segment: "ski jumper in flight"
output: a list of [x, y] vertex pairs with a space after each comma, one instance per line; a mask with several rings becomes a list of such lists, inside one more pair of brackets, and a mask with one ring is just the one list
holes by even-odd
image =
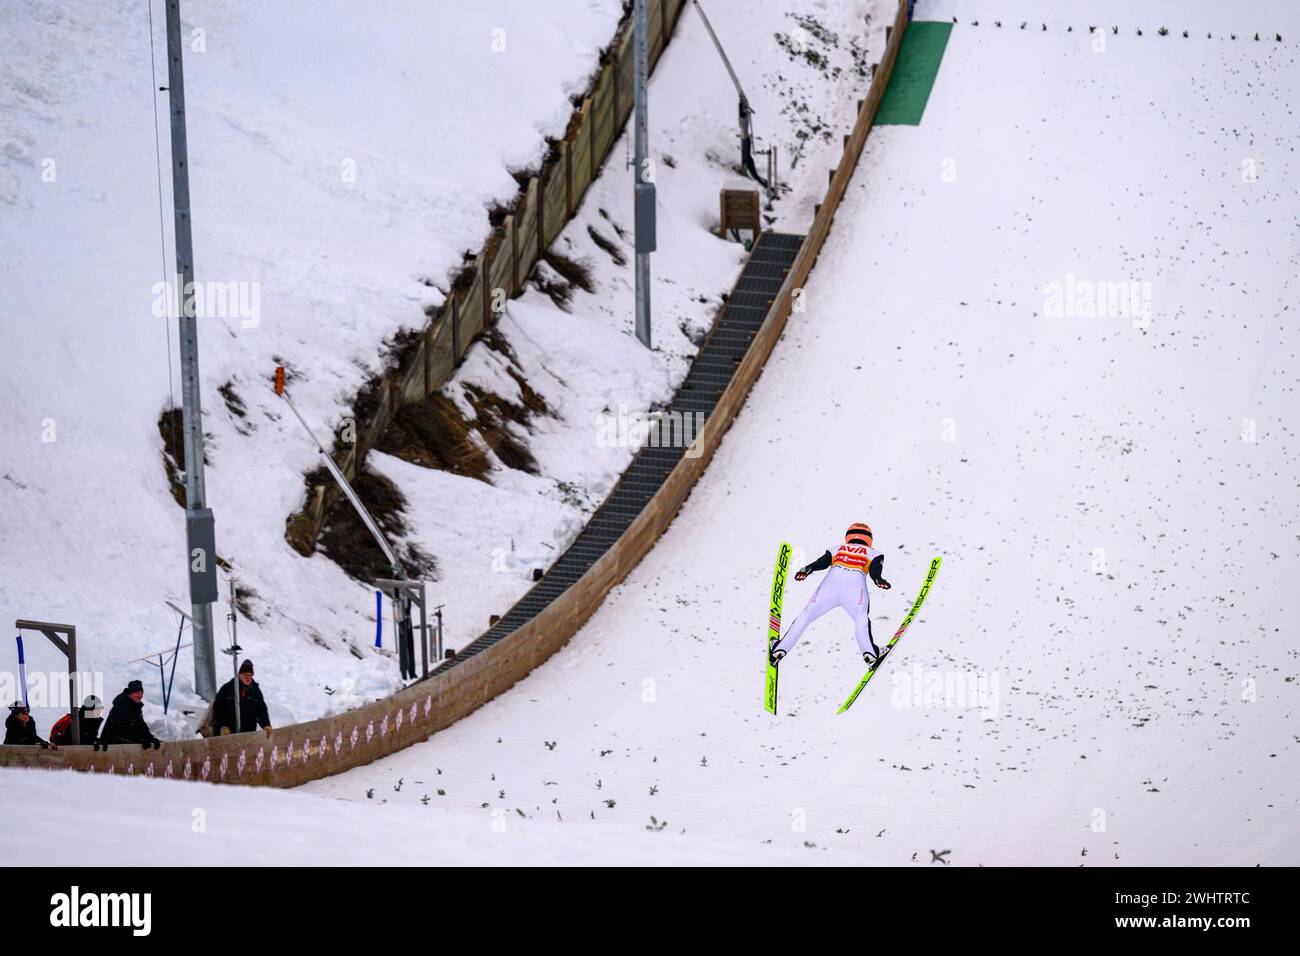
[[873, 666], [881, 654], [873, 639], [869, 615], [870, 600], [867, 585], [868, 578], [879, 588], [888, 589], [892, 586], [882, 577], [884, 556], [872, 546], [873, 537], [870, 527], [863, 523], [854, 523], [846, 532], [844, 542], [833, 555], [828, 549], [821, 557], [799, 570], [794, 577], [799, 582], [812, 573], [830, 568], [828, 573], [784, 636], [771, 647], [771, 657], [775, 665], [793, 648], [809, 625], [835, 607], [841, 607], [855, 621], [855, 636], [867, 666]]

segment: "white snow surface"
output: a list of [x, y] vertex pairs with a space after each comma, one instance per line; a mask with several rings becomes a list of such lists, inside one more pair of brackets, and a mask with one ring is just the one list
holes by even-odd
[[[876, 129], [797, 313], [710, 468], [663, 539], [564, 650], [514, 689], [428, 741], [374, 764], [284, 794], [30, 772], [0, 792], [15, 820], [18, 800], [59, 798], [71, 819], [111, 813], [116, 828], [7, 830], [3, 844], [70, 862], [115, 862], [117, 844], [162, 806], [175, 824], [153, 850], [126, 850], [159, 862], [220, 862], [227, 850], [191, 835], [191, 808], [211, 802], [210, 831], [263, 837], [281, 863], [467, 860], [510, 863], [774, 862], [966, 865], [1296, 864], [1298, 860], [1297, 630], [1289, 587], [1300, 571], [1295, 423], [1300, 199], [1294, 145], [1300, 10], [1290, 4], [1150, 3], [1138, 25], [1126, 4], [922, 3], [917, 17], [982, 19], [954, 30], [921, 126]], [[809, 561], [858, 519], [872, 523], [894, 590], [872, 592], [878, 641], [893, 633], [934, 554], [945, 562], [924, 611], [852, 711], [834, 714], [862, 671], [847, 617], [823, 618], [783, 664], [779, 717], [761, 710], [766, 601], [777, 542], [789, 539]], [[1048, 317], [1046, 287], [1069, 277], [1092, 282], [1150, 282], [1150, 319]], [[1013, 29], [1019, 9], [1053, 14], [1049, 32]], [[1091, 18], [1123, 27], [1094, 53], [1086, 29]], [[788, 586], [787, 622], [811, 595], [816, 579]], [[671, 69], [684, 44], [655, 83], [699, 84], [698, 75]]]
[[[216, 511], [217, 549], [256, 596], [238, 631], [278, 725], [313, 718], [389, 694], [401, 686], [394, 654], [373, 649], [375, 595], [321, 554], [303, 560], [283, 541], [284, 520], [303, 502], [303, 475], [319, 463], [313, 445], [269, 388], [276, 362], [289, 366], [293, 399], [320, 436], [342, 424], [357, 388], [381, 366], [381, 343], [399, 330], [420, 327], [450, 275], [488, 233], [487, 205], [514, 199], [512, 170], [538, 164], [545, 135], [560, 136], [622, 12], [617, 0], [536, 3], [502, 0], [464, 5], [386, 4], [382, 15], [363, 2], [245, 4], [194, 1], [184, 4], [185, 29], [205, 50], [186, 49], [185, 68], [197, 279], [260, 283], [258, 323], [239, 316], [199, 321], [209, 504]], [[174, 643], [176, 623], [164, 600], [187, 606], [182, 511], [168, 495], [157, 418], [180, 388], [173, 320], [153, 316], [154, 284], [173, 271], [167, 95], [158, 94], [166, 255], [160, 247], [152, 97], [166, 83], [162, 4], [154, 2], [157, 81], [150, 85], [148, 9], [144, 0], [62, 4], [25, 0], [0, 9], [0, 268], [6, 292], [0, 311], [0, 409], [0, 609], [5, 615], [77, 624], [81, 670], [100, 676], [106, 700], [133, 677], [146, 681], [146, 716], [163, 737], [186, 736], [202, 704], [193, 692], [191, 651], [181, 651], [171, 712], [163, 718], [156, 669], [131, 660]], [[634, 452], [598, 442], [597, 415], [667, 401], [744, 259], [740, 244], [716, 237], [717, 190], [738, 158], [734, 92], [696, 15], [688, 10], [653, 82], [652, 133], [661, 192], [654, 352], [634, 341], [630, 264], [619, 266], [590, 238], [590, 227], [631, 254], [630, 178], [622, 139], [557, 249], [591, 268], [595, 293], [577, 292], [566, 312], [534, 289], [509, 304], [500, 325], [525, 377], [550, 406], [525, 437], [540, 470], [535, 476], [497, 464], [487, 485], [372, 452], [368, 462], [406, 495], [406, 538], [438, 562], [429, 595], [446, 606], [446, 646], [463, 647], [531, 586], [533, 569], [553, 562], [603, 498]], [[756, 108], [758, 133], [779, 143], [789, 190], [774, 214], [806, 223], [867, 79], [855, 70], [850, 41], [883, 50], [883, 0], [836, 6], [770, 3], [714, 11]], [[772, 36], [797, 28], [787, 9], [813, 12], [837, 31], [830, 74], [786, 56]], [[461, 404], [466, 383], [515, 397], [502, 355], [477, 345], [446, 390]], [[62, 657], [37, 634], [27, 637], [28, 673], [42, 679], [63, 669]], [[12, 644], [4, 655], [0, 691], [12, 700], [17, 685]], [[59, 710], [34, 699], [37, 727], [46, 732]], [[820, 128], [794, 170], [798, 129]], [[228, 382], [245, 409], [237, 415], [217, 392]]]
[[[922, 125], [876, 130], [796, 315], [715, 460], [665, 537], [565, 650], [510, 692], [423, 745], [304, 789], [356, 800], [368, 789], [416, 806], [418, 790], [391, 786], [437, 772], [447, 811], [508, 809], [619, 835], [667, 820], [662, 836], [750, 840], [749, 863], [780, 846], [821, 862], [932, 865], [932, 849], [953, 865], [1296, 864], [1298, 860], [1297, 636], [1291, 583], [1300, 571], [1296, 498], [1297, 211], [1294, 105], [1300, 85], [1294, 45], [1121, 35], [1093, 54], [1080, 13], [1073, 34], [955, 29]], [[862, 671], [848, 618], [836, 613], [817, 623], [782, 666], [780, 716], [761, 710], [761, 659], [772, 555], [785, 538], [814, 558], [855, 519], [872, 523], [894, 590], [872, 592], [878, 641], [892, 635], [936, 553], [945, 561], [924, 611], [852, 711], [834, 713]], [[1046, 317], [1044, 287], [1066, 278], [1151, 282], [1151, 320]], [[1300, 12], [1274, 3], [1251, 11], [1194, 10], [1220, 26], [1300, 35]], [[787, 624], [816, 587], [812, 579], [787, 589]], [[992, 20], [1000, 5], [972, 3], [961, 9]], [[1259, 178], [1242, 181], [1242, 159], [1254, 158]], [[1243, 419], [1255, 420], [1255, 441], [1243, 441]]]

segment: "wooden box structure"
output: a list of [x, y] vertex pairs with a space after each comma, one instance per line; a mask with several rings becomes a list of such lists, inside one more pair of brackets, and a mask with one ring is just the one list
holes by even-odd
[[723, 188], [720, 193], [720, 220], [719, 235], [725, 239], [730, 230], [750, 230], [755, 241], [762, 231], [760, 197], [758, 190], [734, 189]]

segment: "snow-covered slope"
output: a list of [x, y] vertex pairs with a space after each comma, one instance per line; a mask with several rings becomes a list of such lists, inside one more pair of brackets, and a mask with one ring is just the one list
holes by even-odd
[[[922, 126], [876, 130], [807, 291], [808, 313], [795, 317], [721, 451], [667, 535], [566, 650], [511, 692], [421, 746], [306, 789], [356, 800], [371, 786], [397, 804], [420, 796], [391, 784], [438, 773], [443, 812], [518, 810], [620, 838], [657, 820], [688, 839], [747, 839], [756, 863], [773, 843], [827, 862], [930, 863], [933, 849], [955, 864], [1295, 864], [1298, 860], [1297, 632], [1290, 583], [1300, 571], [1296, 502], [1297, 267], [1296, 52], [1300, 15], [1289, 3], [1188, 8], [1200, 38], [1159, 37], [1153, 13], [1139, 39], [1131, 15], [1101, 54], [1089, 49], [1086, 9], [1053, 22], [1049, 33], [985, 29], [1007, 5], [963, 2], [960, 17], [990, 21], [954, 31]], [[776, 544], [786, 537], [814, 557], [856, 519], [872, 523], [895, 590], [873, 593], [877, 636], [893, 633], [935, 553], [946, 560], [926, 608], [880, 676], [846, 716], [834, 712], [862, 671], [848, 620], [837, 612], [815, 625], [783, 666], [781, 716], [764, 715], [760, 703], [765, 601]], [[1150, 316], [1049, 317], [1051, 282], [1150, 282]], [[813, 579], [787, 590], [787, 622], [813, 592]], [[1183, 5], [1168, 3], [1159, 12], [1181, 34]], [[1282, 33], [1288, 43], [1243, 42], [1255, 30]], [[948, 16], [948, 6], [921, 4], [917, 16]]]
[[[0, 810], [5, 821], [24, 820], [24, 827], [6, 832], [0, 858], [9, 863], [35, 861], [49, 867], [198, 866], [366, 866], [601, 865], [617, 852], [627, 864], [730, 866], [754, 858], [745, 840], [694, 840], [679, 834], [629, 830], [613, 837], [603, 828], [578, 829], [554, 818], [526, 819], [511, 811], [486, 815], [475, 811], [439, 812], [420, 804], [423, 797], [438, 801], [436, 779], [408, 779], [359, 805], [296, 791], [211, 785], [169, 780], [48, 773], [34, 770], [5, 770], [5, 787], [0, 788]], [[787, 848], [768, 847], [762, 858], [773, 866], [801, 865], [809, 861]], [[415, 805], [395, 805], [388, 797], [416, 793]], [[33, 807], [76, 808], [72, 813], [33, 812]]]
[[[185, 3], [187, 98], [197, 278], [246, 284], [248, 312], [200, 322], [210, 504], [216, 512], [218, 549], [253, 593], [239, 632], [280, 725], [352, 706], [398, 686], [396, 661], [373, 649], [374, 595], [321, 554], [304, 561], [283, 540], [284, 519], [299, 507], [315, 450], [268, 388], [277, 361], [291, 367], [295, 401], [321, 435], [340, 424], [357, 389], [379, 369], [381, 341], [420, 324], [464, 254], [488, 234], [487, 205], [514, 198], [512, 171], [539, 160], [545, 135], [560, 135], [622, 12], [619, 2], [388, 4], [380, 17], [366, 3]], [[166, 94], [158, 97], [165, 253], [160, 243], [153, 98], [165, 79], [162, 4], [153, 3], [157, 73], [151, 80], [148, 5], [140, 2], [58, 4], [26, 0], [0, 9], [0, 266], [6, 293], [0, 308], [0, 613], [78, 624], [82, 667], [102, 677], [105, 697], [134, 677], [147, 680], [147, 717], [170, 737], [191, 726], [176, 708], [163, 727], [154, 671], [131, 659], [171, 644], [176, 625], [164, 599], [185, 605], [182, 512], [168, 494], [158, 418], [178, 389], [173, 322], [154, 316], [155, 284], [173, 269]], [[497, 466], [491, 486], [372, 454], [371, 467], [394, 480], [407, 499], [407, 538], [439, 563], [431, 591], [446, 606], [447, 646], [462, 646], [526, 589], [597, 505], [633, 451], [598, 442], [597, 414], [641, 410], [670, 396], [744, 253], [707, 232], [735, 155], [735, 95], [697, 18], [689, 10], [663, 64], [671, 85], [657, 88], [652, 115], [662, 197], [654, 353], [632, 341], [631, 267], [614, 264], [588, 231], [629, 249], [631, 196], [621, 142], [559, 250], [589, 266], [596, 287], [563, 310], [535, 291], [510, 304], [500, 326], [527, 379], [553, 412], [534, 420], [529, 446], [540, 466], [536, 476]], [[826, 12], [811, 0], [793, 7], [825, 18], [841, 37], [809, 36], [810, 49], [827, 49], [827, 66], [791, 61], [772, 37], [799, 29], [783, 3], [714, 12], [759, 113], [758, 132], [779, 142], [790, 193], [776, 215], [806, 216], [864, 78], [856, 72], [874, 0]], [[513, 397], [500, 353], [476, 347], [449, 392], [471, 383]], [[27, 641], [32, 673], [62, 670], [59, 655], [39, 638]], [[189, 651], [177, 666], [176, 703], [194, 709]], [[821, 124], [794, 170], [788, 167], [802, 136]], [[47, 730], [58, 709], [37, 706], [37, 726]], [[15, 696], [11, 644], [5, 693]]]

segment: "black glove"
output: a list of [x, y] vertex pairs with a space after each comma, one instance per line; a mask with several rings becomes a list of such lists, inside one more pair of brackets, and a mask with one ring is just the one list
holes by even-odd
[[882, 589], [888, 590], [892, 587], [888, 581], [882, 578], [880, 578], [875, 581], [876, 586]]
[[809, 572], [805, 569], [801, 569], [795, 573], [795, 581], [803, 581], [807, 577]]

